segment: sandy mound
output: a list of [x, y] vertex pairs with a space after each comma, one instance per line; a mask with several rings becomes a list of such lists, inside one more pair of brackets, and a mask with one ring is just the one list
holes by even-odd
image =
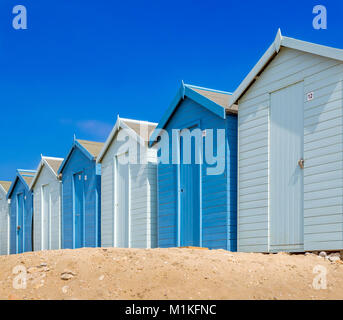
[[[93, 249], [86, 248], [77, 250], [63, 250], [25, 253], [20, 255], [0, 256], [0, 299], [7, 299], [343, 299], [343, 265], [341, 261], [332, 262], [315, 255], [290, 255], [283, 253], [276, 254], [232, 253], [222, 250], [176, 249], [155, 249], [151, 250], [133, 249]], [[319, 275], [313, 272], [314, 268], [327, 271], [327, 289], [317, 290], [313, 288], [313, 279]], [[18, 287], [24, 284], [19, 280], [25, 273], [14, 274], [13, 271], [16, 266], [20, 273], [27, 271], [26, 289], [14, 289], [13, 284]]]

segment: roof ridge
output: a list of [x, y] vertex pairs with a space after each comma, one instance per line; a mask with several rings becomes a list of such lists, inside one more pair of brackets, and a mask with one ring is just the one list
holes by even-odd
[[88, 143], [86, 142], [91, 143], [105, 143], [103, 142], [90, 140], [78, 139], [76, 139], [76, 141], [80, 141], [84, 142]]
[[19, 175], [24, 176], [31, 177], [35, 176], [35, 175], [37, 171], [38, 170], [24, 170], [18, 169], [17, 171]]
[[22, 172], [33, 173], [37, 170], [22, 169], [17, 169], [18, 172]]
[[285, 47], [291, 49], [328, 58], [329, 59], [337, 60], [343, 62], [343, 49], [332, 47], [298, 39], [294, 38], [287, 37], [282, 35], [280, 27], [273, 42], [260, 58], [255, 65], [251, 68], [249, 72], [241, 82], [234, 92], [229, 102], [229, 106], [231, 106], [237, 102], [241, 97], [250, 87], [256, 80], [258, 76], [264, 69], [275, 57], [280, 51], [281, 47]]
[[159, 124], [154, 122], [143, 120], [132, 119], [119, 117], [119, 119], [125, 121], [135, 123], [145, 123], [153, 125], [156, 125]]
[[192, 89], [194, 88], [195, 89], [203, 90], [212, 92], [225, 94], [228, 95], [232, 95], [232, 92], [220, 90], [209, 88], [198, 86], [193, 85], [189, 84], [183, 84], [186, 86]]
[[56, 161], [61, 160], [62, 160], [63, 162], [64, 158], [54, 157], [42, 156], [43, 159], [54, 160], [58, 160]]

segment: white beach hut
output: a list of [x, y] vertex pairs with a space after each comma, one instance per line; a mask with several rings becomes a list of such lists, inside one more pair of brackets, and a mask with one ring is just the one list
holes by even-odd
[[33, 226], [33, 237], [34, 251], [42, 250], [61, 249], [61, 182], [57, 174], [59, 168], [62, 163], [63, 159], [51, 157], [46, 157], [42, 156], [37, 172], [30, 186], [30, 188], [34, 195]]
[[343, 250], [343, 244], [343, 85], [343, 50], [302, 41], [282, 36], [280, 30], [273, 43], [233, 94], [230, 103], [238, 105], [238, 251], [274, 252], [281, 251], [297, 252], [323, 250]]
[[97, 159], [97, 163], [101, 163], [102, 178], [101, 183], [101, 242], [103, 247], [144, 248], [151, 248], [157, 245], [157, 190], [156, 186], [157, 180], [157, 170], [156, 166], [157, 158], [156, 149], [148, 147], [149, 137], [157, 124], [149, 122], [118, 118], [117, 121]]

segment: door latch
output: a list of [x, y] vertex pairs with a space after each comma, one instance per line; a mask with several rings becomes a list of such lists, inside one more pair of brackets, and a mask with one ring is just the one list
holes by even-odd
[[298, 166], [299, 165], [301, 169], [304, 169], [304, 159], [300, 159], [298, 162]]

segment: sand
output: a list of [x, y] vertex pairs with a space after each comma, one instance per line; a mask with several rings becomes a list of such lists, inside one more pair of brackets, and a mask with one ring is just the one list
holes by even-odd
[[[62, 250], [26, 253], [17, 255], [0, 256], [0, 299], [68, 299], [208, 299], [343, 299], [343, 261], [331, 262], [316, 255], [291, 255], [284, 253], [273, 254], [233, 253], [223, 250], [182, 249], [178, 248], [162, 249], [152, 249], [85, 248], [76, 250]], [[312, 282], [318, 274], [314, 273], [314, 268], [326, 271], [326, 289], [315, 289]], [[25, 270], [27, 274], [26, 288], [21, 288], [24, 284], [16, 278], [25, 275]], [[13, 274], [13, 269], [17, 266], [23, 273]], [[325, 283], [317, 281], [320, 285]]]

